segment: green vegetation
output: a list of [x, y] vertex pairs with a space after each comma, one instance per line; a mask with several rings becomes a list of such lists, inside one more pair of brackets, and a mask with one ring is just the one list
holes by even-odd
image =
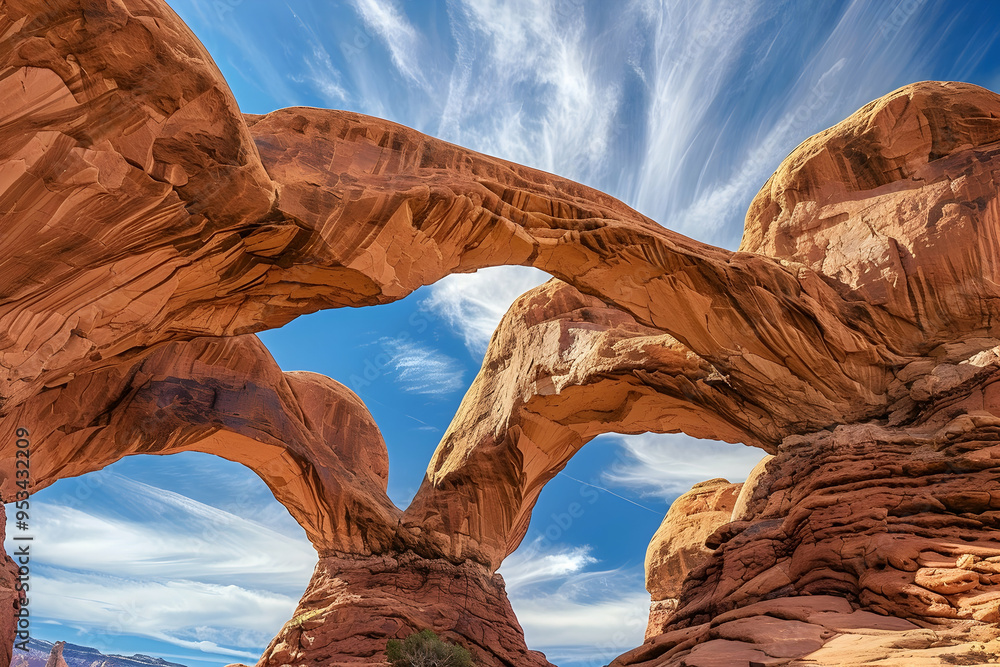
[[395, 639], [389, 640], [387, 644], [386, 653], [389, 661], [393, 667], [475, 667], [470, 652], [462, 647], [442, 641], [433, 631], [427, 629], [411, 635], [401, 642]]

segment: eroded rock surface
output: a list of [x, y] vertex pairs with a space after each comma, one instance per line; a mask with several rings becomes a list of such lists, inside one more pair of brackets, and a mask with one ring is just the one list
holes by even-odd
[[669, 335], [637, 322], [633, 317], [560, 281], [551, 281], [520, 296], [502, 320], [486, 354], [483, 367], [464, 398], [429, 465], [427, 477], [402, 519], [415, 550], [425, 538], [436, 544], [445, 544], [452, 559], [470, 558], [496, 567], [521, 543], [540, 490], [588, 442], [601, 433], [684, 432], [697, 437], [716, 437], [738, 441], [738, 419], [754, 409], [726, 390], [717, 370]]
[[[227, 338], [201, 338], [162, 345], [142, 359], [82, 374], [57, 389], [44, 392], [17, 407], [0, 425], [0, 436], [15, 441], [14, 428], [28, 429], [32, 442], [32, 480], [36, 491], [60, 478], [80, 475], [99, 469], [130, 454], [167, 454], [185, 451], [203, 451], [245, 464], [257, 473], [302, 526], [321, 555], [327, 551], [376, 552], [387, 549], [393, 540], [392, 529], [399, 513], [385, 495], [389, 461], [380, 432], [362, 402], [348, 388], [322, 375], [302, 372], [283, 373], [259, 340], [253, 335]], [[6, 478], [1, 489], [7, 498], [16, 494], [15, 478]], [[14, 468], [13, 450], [7, 447], [0, 458], [4, 468]]]
[[[617, 665], [703, 665], [749, 660], [766, 664], [862, 664], [886, 657], [902, 661], [918, 657], [931, 664], [942, 655], [977, 651], [973, 644], [985, 642], [994, 652], [1000, 645], [1000, 581], [995, 572], [1000, 559], [996, 508], [1000, 507], [1000, 457], [997, 418], [963, 416], [952, 421], [907, 432], [868, 425], [839, 427], [830, 434], [792, 437], [767, 466], [766, 482], [757, 486], [747, 512], [754, 518], [725, 524], [706, 541], [716, 552], [688, 577], [677, 611], [663, 634], [618, 660]], [[825, 622], [834, 616], [812, 616], [817, 599], [834, 607], [818, 610], [851, 616], [850, 624], [837, 627]], [[892, 647], [914, 649], [913, 654], [892, 655]], [[776, 637], [795, 638], [793, 643], [774, 644]], [[853, 644], [859, 634], [878, 638]]]
[[790, 667], [812, 667], [878, 665], [893, 667], [937, 667], [941, 665], [997, 665], [1000, 647], [996, 629], [982, 623], [954, 623], [947, 626], [920, 624], [859, 609], [839, 596], [812, 595], [755, 603], [722, 615], [711, 621], [665, 632], [613, 661], [610, 667], [661, 667], [665, 665], [691, 667], [749, 667], [755, 665], [782, 665]]
[[[982, 317], [995, 285], [991, 277], [996, 263], [997, 185], [1000, 180], [1000, 97], [967, 84], [926, 84], [910, 86], [868, 105], [841, 124], [810, 139], [789, 156], [751, 205], [742, 249], [784, 257], [822, 275], [844, 295], [878, 304], [899, 319], [915, 323], [926, 338], [924, 355], [896, 368], [888, 391], [894, 398], [878, 419], [785, 437], [775, 454], [753, 473], [736, 504], [733, 520], [707, 539], [713, 556], [690, 574], [666, 632], [618, 659], [615, 665], [861, 665], [995, 664], [1000, 654], [1000, 582], [993, 571], [1000, 554], [1000, 456], [997, 452], [1000, 408], [994, 388], [1000, 373], [993, 322]], [[827, 622], [826, 613], [848, 615], [854, 620], [841, 626]]]
[[68, 667], [68, 666], [63, 656], [63, 650], [66, 642], [56, 642], [53, 646], [46, 662], [45, 667]]
[[696, 484], [692, 489], [675, 500], [650, 543], [645, 556], [645, 571], [646, 587], [651, 596], [650, 616], [646, 634], [647, 638], [660, 634], [676, 609], [683, 585], [689, 572], [708, 561], [713, 551], [706, 546], [706, 541], [717, 529], [731, 521], [742, 485], [719, 478]]
[[[717, 370], [755, 408], [746, 428], [773, 448], [786, 431], [812, 430], [877, 414], [891, 401], [891, 370], [932, 340], [951, 341], [953, 332], [928, 328], [851, 295], [818, 273], [762, 255], [716, 249], [670, 231], [604, 194], [558, 177], [454, 146], [386, 121], [340, 111], [295, 108], [244, 118], [208, 53], [162, 0], [121, 0], [95, 10], [91, 0], [10, 0], [0, 14], [0, 92], [8, 102], [0, 144], [0, 163], [5, 165], [0, 215], [15, 250], [0, 260], [6, 286], [0, 313], [0, 369], [0, 415], [43, 390], [166, 341], [254, 332], [321, 308], [391, 302], [450, 273], [503, 264], [533, 265], [631, 314], [638, 322], [668, 332]], [[981, 316], [992, 314], [992, 300], [985, 300]], [[979, 131], [970, 142], [993, 136]]]
[[543, 655], [526, 647], [521, 629], [507, 599], [502, 577], [472, 560], [457, 565], [445, 559], [425, 559], [410, 552], [400, 554], [362, 558], [346, 555], [321, 558], [311, 581], [292, 619], [284, 625], [261, 658], [261, 665], [336, 664], [380, 664], [384, 658], [386, 638], [407, 636], [416, 628], [430, 628], [446, 641], [459, 642], [475, 654], [478, 664], [535, 667], [552, 667]]
[[[741, 252], [728, 252], [674, 234], [607, 195], [557, 177], [463, 149], [386, 121], [340, 111], [289, 108], [261, 116], [244, 115], [204, 47], [161, 0], [6, 0], [0, 11], [0, 220], [7, 249], [0, 264], [0, 495], [13, 499], [15, 429], [32, 432], [32, 491], [136, 453], [210, 452], [251, 466], [304, 527], [321, 559], [300, 608], [259, 662], [263, 665], [379, 664], [386, 639], [429, 627], [480, 652], [483, 665], [545, 665], [543, 657], [527, 650], [495, 569], [521, 542], [541, 487], [599, 433], [677, 432], [757, 446], [772, 454], [734, 500], [732, 520], [714, 528], [682, 582], [658, 576], [658, 594], [679, 593], [677, 608], [645, 645], [615, 661], [618, 665], [925, 664], [995, 655], [999, 604], [1000, 406], [993, 381], [1000, 376], [1000, 233], [1000, 97], [975, 86], [926, 82], [895, 91], [799, 146], [766, 184], [749, 210]], [[559, 278], [523, 296], [506, 316], [411, 506], [402, 512], [385, 497], [387, 459], [379, 430], [358, 398], [328, 377], [281, 372], [252, 334], [316, 309], [387, 303], [451, 273], [504, 264], [534, 265]]]

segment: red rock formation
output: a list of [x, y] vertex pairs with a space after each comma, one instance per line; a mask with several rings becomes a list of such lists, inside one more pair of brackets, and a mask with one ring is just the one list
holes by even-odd
[[[41, 489], [60, 478], [80, 475], [99, 469], [130, 454], [165, 454], [200, 450], [237, 461], [254, 470], [303, 527], [320, 554], [345, 550], [362, 554], [385, 550], [392, 541], [392, 528], [399, 513], [385, 495], [389, 465], [383, 440], [367, 409], [352, 392], [331, 379], [311, 373], [282, 373], [260, 341], [252, 335], [230, 338], [203, 338], [164, 345], [142, 358], [77, 376], [65, 385], [42, 393], [17, 407], [0, 425], [0, 438], [14, 443], [14, 428], [25, 428], [32, 434], [32, 489]], [[0, 451], [0, 463], [6, 470], [14, 467], [12, 448]], [[6, 498], [15, 495], [14, 478], [6, 478], [1, 488]]]
[[708, 539], [713, 558], [691, 573], [667, 632], [617, 660], [615, 665], [860, 664], [987, 664], [1000, 656], [1000, 580], [993, 571], [1000, 560], [1000, 454], [997, 449], [1000, 406], [992, 388], [1000, 375], [996, 336], [989, 311], [993, 299], [1000, 164], [1000, 97], [972, 86], [928, 83], [910, 86], [869, 105], [839, 125], [807, 141], [789, 156], [758, 196], [748, 214], [743, 249], [771, 253], [818, 271], [846, 298], [864, 300], [918, 327], [925, 339], [923, 355], [893, 370], [889, 405], [871, 421], [785, 438], [772, 459], [750, 479], [734, 513], [735, 520]]
[[426, 559], [409, 552], [399, 554], [362, 558], [351, 556], [321, 558], [314, 575], [292, 619], [283, 626], [262, 656], [259, 665], [290, 665], [311, 664], [336, 665], [383, 664], [387, 637], [407, 637], [417, 628], [430, 628], [445, 640], [461, 643], [475, 654], [477, 665], [505, 665], [521, 667], [552, 667], [542, 653], [527, 650], [521, 629], [507, 600], [503, 579], [472, 560], [457, 565], [445, 559]]
[[1000, 544], [994, 508], [1000, 507], [1000, 458], [996, 418], [961, 416], [922, 427], [895, 430], [871, 425], [839, 427], [831, 433], [790, 438], [768, 466], [766, 475], [753, 494], [748, 513], [753, 519], [732, 522], [707, 540], [716, 553], [689, 576], [677, 610], [666, 632], [618, 659], [614, 665], [740, 665], [750, 661], [766, 664], [812, 665], [881, 664], [986, 664], [986, 656], [1000, 657], [1000, 586], [994, 571], [1000, 563]]
[[719, 616], [711, 622], [668, 631], [614, 660], [610, 667], [660, 667], [665, 665], [695, 667], [749, 667], [755, 665], [784, 665], [790, 667], [808, 667], [880, 665], [930, 667], [950, 664], [979, 665], [995, 664], [1000, 651], [996, 629], [983, 624], [924, 627], [906, 620], [857, 609], [848, 601], [838, 596], [812, 595], [755, 603]]
[[47, 660], [45, 667], [68, 667], [68, 666], [63, 656], [63, 650], [66, 642], [56, 642], [53, 647]]
[[868, 104], [843, 122], [806, 140], [781, 165], [754, 200], [747, 215], [741, 251], [765, 254], [800, 264], [824, 276], [844, 295], [873, 304], [920, 329], [925, 351], [934, 344], [959, 342], [958, 332], [971, 335], [989, 330], [987, 301], [995, 299], [998, 245], [992, 226], [997, 222], [996, 145], [1000, 140], [1000, 102], [996, 94], [973, 85], [924, 83], [911, 85]]
[[[781, 166], [751, 206], [742, 251], [733, 254], [672, 233], [602, 193], [556, 177], [450, 145], [389, 122], [344, 112], [297, 108], [244, 117], [205, 49], [162, 0], [5, 0], [0, 15], [0, 219], [9, 250], [0, 260], [0, 494], [12, 499], [13, 430], [27, 426], [33, 437], [32, 489], [101, 467], [128, 454], [201, 450], [242, 462], [256, 471], [304, 527], [322, 557], [306, 597], [260, 663], [379, 662], [384, 640], [429, 626], [480, 651], [484, 665], [545, 665], [526, 648], [494, 570], [521, 542], [540, 489], [587, 441], [602, 432], [677, 432], [752, 444], [774, 454], [737, 501], [736, 518], [708, 537], [709, 559], [689, 572], [667, 630], [616, 664], [690, 665], [869, 660], [870, 656], [968, 660], [994, 639], [1000, 583], [996, 578], [1000, 406], [991, 387], [998, 376], [1000, 97], [971, 85], [924, 83], [899, 90], [804, 143]], [[561, 279], [523, 296], [503, 321], [481, 372], [436, 452], [414, 503], [402, 513], [385, 497], [386, 461], [382, 438], [360, 400], [326, 377], [281, 373], [251, 333], [317, 309], [391, 302], [452, 272], [503, 264], [533, 265]]]
[[[756, 473], [737, 509], [738, 519], [708, 539], [713, 556], [691, 574], [668, 634], [620, 664], [741, 664], [739, 660], [773, 662], [806, 656], [830, 641], [840, 647], [857, 634], [810, 628], [799, 644], [759, 648], [766, 631], [741, 649], [738, 635], [713, 635], [712, 619], [745, 606], [768, 618], [782, 612], [753, 606], [760, 601], [783, 598], [794, 609], [799, 596], [832, 593], [848, 602], [847, 614], [859, 608], [918, 621], [947, 618], [914, 653], [934, 661], [948, 649], [965, 660], [980, 650], [966, 640], [994, 638], [993, 618], [1000, 594], [988, 564], [1000, 545], [996, 529], [994, 489], [1000, 480], [991, 451], [993, 436], [976, 430], [996, 419], [998, 407], [987, 387], [995, 376], [998, 340], [992, 329], [991, 279], [963, 292], [970, 279], [993, 274], [994, 247], [972, 235], [997, 226], [995, 129], [1000, 121], [1000, 98], [963, 84], [921, 84], [903, 89], [800, 147], [772, 180], [795, 168], [819, 141], [835, 153], [834, 161], [847, 182], [822, 202], [844, 226], [878, 205], [884, 223], [871, 234], [892, 234], [891, 243], [910, 243], [911, 255], [898, 274], [868, 268], [883, 256], [840, 252], [832, 242], [824, 271], [841, 261], [844, 273], [865, 276], [848, 285], [799, 264], [786, 264], [806, 286], [815, 278], [847, 301], [864, 304], [887, 274], [901, 290], [910, 275], [923, 300], [911, 313], [879, 304], [895, 323], [883, 366], [882, 405], [869, 416], [858, 412], [849, 420], [887, 431], [886, 439], [872, 441], [866, 426], [838, 427], [844, 437], [831, 445], [829, 428], [810, 433], [800, 413], [816, 414], [842, 399], [821, 381], [807, 393], [784, 381], [792, 366], [777, 367], [745, 351], [743, 361], [759, 362], [757, 381], [771, 379], [773, 391], [789, 392], [778, 405], [799, 404], [800, 418], [764, 423], [782, 433], [776, 457]], [[612, 367], [622, 360], [609, 352], [588, 356], [593, 344], [575, 345], [573, 320], [543, 338], [526, 296], [513, 307], [494, 338], [487, 360], [429, 468], [428, 481], [404, 516], [418, 530], [444, 523], [440, 535], [466, 521], [468, 541], [459, 548], [477, 558], [499, 556], [523, 534], [513, 529], [488, 537], [498, 527], [523, 525], [537, 489], [582, 443], [549, 417], [555, 404], [569, 415], [588, 403], [574, 400], [574, 383], [560, 382], [573, 362], [559, 360], [556, 350], [572, 359], [606, 358]], [[702, 388], [702, 395], [667, 390], [658, 398], [686, 408], [649, 431], [669, 425], [694, 435], [732, 438], [729, 422], [722, 431], [717, 407], [736, 396], [749, 403], [762, 397], [744, 376], [717, 374], [716, 358], [695, 354], [698, 340], [672, 344], [685, 360], [663, 374]], [[859, 159], [858, 128], [908, 126], [932, 124], [930, 134], [950, 132], [950, 155], [938, 155], [916, 173], [900, 170], [911, 182], [892, 182], [871, 193], [852, 179]], [[945, 237], [934, 229], [936, 224], [955, 225], [954, 250], [966, 259], [952, 261], [941, 289], [924, 286], [923, 257], [933, 266]], [[752, 242], [768, 197], [781, 201], [810, 195], [808, 178], [787, 196], [765, 188], [748, 216], [748, 242]], [[652, 413], [627, 401], [628, 410], [588, 410], [581, 418], [600, 428], [619, 423], [623, 413], [640, 422]], [[948, 556], [920, 564], [915, 552], [893, 566], [890, 544], [921, 534], [921, 549]], [[826, 222], [824, 207], [802, 202], [799, 217], [773, 226], [777, 231], [801, 223], [805, 233]], [[909, 632], [912, 626], [874, 620], [861, 611], [843, 630]], [[743, 416], [744, 440], [771, 446], [760, 434], [761, 420]], [[795, 500], [762, 511], [755, 503], [762, 497], [777, 503], [787, 485], [793, 485]], [[933, 213], [956, 197], [965, 204], [950, 223]], [[941, 462], [931, 467], [918, 461], [925, 449], [938, 449]], [[440, 510], [460, 498], [462, 507], [476, 507], [472, 520], [456, 509]], [[749, 335], [768, 336], [782, 328], [772, 320]], [[890, 636], [872, 656], [910, 641]], [[817, 466], [829, 465], [833, 490], [815, 491], [829, 479]], [[853, 376], [859, 391], [874, 379], [866, 372]], [[960, 558], [983, 571], [956, 572]], [[939, 126], [952, 115], [963, 116], [952, 129]], [[707, 424], [700, 412], [707, 402], [715, 419]], [[946, 442], [960, 433], [963, 446], [951, 449]], [[853, 353], [827, 356], [849, 365]], [[739, 348], [747, 332], [732, 330]], [[902, 151], [908, 140], [905, 133], [893, 149]], [[816, 341], [837, 336], [826, 328]], [[966, 447], [977, 466], [964, 461]], [[963, 540], [948, 531], [960, 526]], [[941, 433], [928, 426], [938, 419]], [[855, 312], [863, 323], [867, 310]]]
[[[85, 0], [9, 0], [0, 14], [0, 91], [10, 103], [0, 139], [0, 164], [9, 165], [2, 183], [4, 229], [12, 229], [13, 251], [0, 261], [7, 296], [0, 310], [0, 369], [0, 415], [41, 390], [164, 341], [253, 332], [320, 308], [385, 303], [452, 272], [502, 264], [535, 265], [633, 314], [637, 321], [669, 331], [759, 405], [773, 444], [789, 422], [799, 431], [854, 420], [884, 409], [889, 367], [926, 341], [919, 328], [861, 300], [849, 300], [815, 274], [759, 255], [723, 251], [672, 233], [606, 195], [557, 177], [458, 148], [395, 124], [345, 112], [295, 108], [243, 119], [219, 72], [194, 36], [161, 0], [121, 0], [97, 11]], [[55, 306], [64, 303], [87, 304], [69, 314]]]
[[446, 546], [450, 559], [472, 558], [496, 568], [519, 545], [526, 531], [534, 503], [543, 487], [584, 444], [601, 433], [684, 432], [700, 437], [722, 437], [735, 442], [741, 435], [734, 424], [756, 409], [720, 387], [726, 386], [718, 371], [670, 336], [635, 321], [632, 317], [559, 281], [551, 281], [521, 296], [502, 320], [486, 354], [482, 369], [467, 393], [430, 464], [427, 477], [403, 517], [407, 538], [417, 551], [423, 538]]
[[[381, 434], [359, 399], [339, 383], [314, 373], [282, 373], [255, 335], [226, 338], [202, 338], [163, 345], [133, 363], [85, 373], [18, 406], [0, 428], [16, 424], [32, 433], [35, 490], [61, 478], [98, 470], [128, 454], [168, 454], [183, 451], [204, 451], [243, 463], [257, 473], [304, 528], [321, 559], [297, 611], [261, 660], [261, 665], [299, 664], [303, 661], [381, 662], [388, 638], [402, 638], [428, 627], [446, 638], [478, 650], [482, 665], [548, 665], [541, 654], [529, 651], [505, 594], [502, 578], [484, 565], [473, 561], [449, 562], [436, 544], [424, 541], [420, 557], [406, 549], [397, 533], [400, 514], [387, 497], [388, 460]], [[4, 492], [14, 494], [13, 480], [8, 478]], [[6, 470], [14, 461], [0, 459]], [[453, 601], [462, 598], [461, 613]], [[13, 442], [13, 433], [0, 433]]]
[[646, 634], [646, 639], [660, 634], [676, 610], [683, 584], [689, 572], [707, 561], [713, 552], [705, 546], [706, 540], [721, 526], [730, 523], [742, 483], [733, 484], [722, 478], [696, 484], [692, 489], [675, 500], [650, 543], [645, 556], [645, 569], [646, 587], [651, 596], [650, 616]]

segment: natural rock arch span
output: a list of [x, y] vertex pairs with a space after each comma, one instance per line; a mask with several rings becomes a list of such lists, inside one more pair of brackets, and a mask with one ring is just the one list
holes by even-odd
[[[711, 370], [666, 334], [637, 323], [629, 316], [556, 280], [523, 295], [505, 318], [485, 364], [493, 370], [479, 377], [441, 448], [443, 452], [459, 444], [470, 456], [460, 478], [439, 486], [427, 481], [404, 516], [386, 497], [388, 461], [384, 442], [368, 411], [351, 392], [331, 379], [311, 373], [282, 373], [255, 335], [202, 339], [162, 344], [131, 363], [82, 374], [19, 405], [3, 423], [5, 429], [27, 428], [33, 441], [33, 489], [41, 489], [58, 479], [100, 469], [127, 455], [202, 451], [242, 463], [256, 472], [305, 529], [321, 560], [295, 619], [308, 617], [316, 628], [336, 634], [330, 655], [375, 653], [384, 647], [385, 638], [426, 625], [514, 664], [546, 664], [528, 652], [495, 572], [504, 558], [519, 545], [540, 488], [590, 439], [603, 432], [660, 430], [662, 424], [694, 434], [736, 433], [718, 414], [737, 411], [711, 392]], [[456, 624], [449, 616], [449, 595], [468, 597], [472, 586], [476, 621]], [[287, 634], [300, 632], [301, 625], [290, 621], [265, 657], [272, 665], [301, 656], [281, 649]], [[522, 352], [550, 350], [548, 357], [507, 354], [516, 347], [512, 338], [532, 341]], [[539, 427], [544, 435], [533, 462], [525, 456]], [[330, 604], [347, 594], [367, 598], [369, 603]], [[4, 469], [13, 468], [14, 449], [2, 450]], [[7, 477], [2, 490], [9, 498], [15, 494], [14, 477]], [[592, 350], [587, 357], [567, 356], [570, 347]], [[512, 412], [490, 416], [498, 404]], [[480, 424], [459, 438], [467, 422]], [[580, 416], [573, 407], [582, 405], [591, 412]], [[411, 579], [419, 593], [399, 583]], [[407, 603], [432, 608], [407, 610]], [[698, 405], [713, 402], [714, 413]], [[509, 400], [514, 393], [529, 400]]]
[[[10, 0], [4, 6], [0, 91], [10, 103], [1, 158], [8, 166], [3, 219], [21, 230], [16, 248], [0, 265], [8, 282], [0, 322], [11, 338], [0, 351], [0, 415], [36, 392], [119, 355], [169, 340], [253, 332], [320, 308], [390, 302], [453, 272], [504, 264], [535, 265], [673, 335], [741, 387], [795, 413], [786, 396], [792, 391], [814, 404], [817, 412], [802, 428], [816, 428], [879, 411], [890, 375], [885, 367], [948, 335], [843, 294], [813, 273], [760, 255], [721, 250], [672, 233], [603, 193], [542, 172], [474, 153], [395, 124], [347, 112], [293, 108], [245, 118], [207, 53], [182, 22], [160, 0], [123, 0], [92, 7], [90, 0]], [[760, 379], [761, 366], [781, 373], [782, 393]], [[43, 304], [87, 304], [62, 312]], [[112, 233], [104, 222], [110, 214], [121, 223]]]
[[[168, 454], [199, 450], [241, 463], [256, 472], [302, 527], [320, 555], [336, 551], [377, 552], [388, 548], [393, 538], [389, 529], [400, 514], [387, 497], [388, 457], [381, 434], [364, 405], [350, 390], [325, 376], [302, 372], [283, 373], [255, 335], [227, 338], [202, 338], [162, 345], [132, 363], [83, 374], [58, 389], [46, 391], [17, 407], [0, 427], [9, 441], [17, 440], [12, 429], [25, 428], [31, 433], [33, 490], [39, 490], [59, 479], [99, 470], [130, 454]], [[15, 490], [13, 476], [3, 479], [3, 496], [13, 497]], [[3, 449], [5, 470], [13, 467], [13, 450]]]
[[[345, 112], [293, 109], [244, 117], [210, 57], [182, 22], [160, 0], [8, 0], [0, 9], [0, 91], [8, 103], [0, 119], [0, 218], [13, 250], [0, 260], [0, 416], [9, 435], [26, 419], [39, 423], [37, 486], [84, 468], [82, 445], [109, 459], [135, 447], [203, 447], [251, 461], [314, 540], [323, 558], [301, 608], [261, 659], [264, 665], [351, 656], [372, 661], [384, 636], [430, 625], [485, 650], [494, 664], [545, 664], [526, 649], [493, 570], [520, 540], [539, 488], [590, 437], [603, 430], [678, 430], [755, 444], [776, 454], [748, 491], [743, 514], [711, 538], [712, 558], [689, 575], [665, 632], [621, 664], [800, 658], [854, 627], [829, 618], [858, 606], [913, 620], [945, 619], [926, 650], [962, 629], [979, 631], [995, 620], [998, 496], [996, 365], [999, 104], [991, 92], [963, 84], [919, 84], [896, 91], [797, 148], [751, 206], [742, 253], [712, 248], [670, 232], [602, 193], [540, 172], [461, 149], [394, 124]], [[366, 411], [335, 383], [251, 364], [241, 372], [261, 381], [263, 408], [242, 421], [214, 397], [236, 394], [240, 375], [212, 355], [212, 346], [259, 353], [248, 334], [320, 308], [388, 302], [449, 273], [502, 264], [534, 265], [573, 285], [549, 284], [522, 299], [505, 321], [488, 359], [507, 386], [480, 377], [435, 456], [417, 499], [402, 515], [384, 499], [383, 446]], [[776, 615], [802, 636], [793, 648], [746, 630], [746, 618]], [[363, 447], [309, 433], [327, 419], [355, 427]], [[78, 404], [101, 390], [126, 399], [92, 414]], [[9, 501], [13, 437], [0, 444]], [[523, 336], [539, 355], [501, 348]], [[856, 510], [851, 503], [867, 485], [876, 488]], [[588, 415], [573, 401], [604, 401]], [[161, 372], [163, 382], [138, 374], [143, 367]], [[399, 576], [420, 584], [399, 593]]]

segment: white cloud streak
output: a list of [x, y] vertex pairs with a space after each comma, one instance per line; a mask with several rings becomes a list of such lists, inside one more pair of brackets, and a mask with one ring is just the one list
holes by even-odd
[[732, 444], [716, 441], [696, 439], [683, 434], [644, 434], [631, 436], [613, 435], [600, 436], [617, 440], [622, 448], [625, 457], [602, 474], [606, 483], [625, 487], [643, 495], [670, 499], [689, 490], [694, 484], [714, 478], [725, 478], [732, 482], [742, 482], [765, 454], [762, 450], [740, 444]]
[[[59, 492], [54, 485], [33, 500], [32, 615], [39, 622], [49, 621], [103, 635], [129, 634], [163, 641], [186, 648], [253, 661], [293, 612], [318, 558], [303, 534], [295, 539], [264, 526], [164, 489], [154, 487], [105, 470], [99, 474], [103, 479], [77, 508], [45, 500]], [[68, 480], [57, 484], [78, 483], [82, 480]]]
[[407, 19], [401, 8], [392, 0], [352, 0], [352, 4], [368, 28], [377, 34], [390, 54], [393, 65], [406, 78], [424, 90], [430, 92], [430, 88], [418, 64], [423, 60], [420, 35]]
[[340, 73], [334, 65], [329, 53], [321, 44], [311, 43], [312, 51], [310, 56], [304, 56], [304, 61], [309, 75], [303, 79], [293, 79], [299, 82], [306, 81], [312, 85], [326, 102], [332, 106], [336, 106], [345, 102], [349, 99], [349, 94], [342, 84], [342, 78]]
[[585, 16], [579, 3], [563, 0], [557, 2], [477, 0], [449, 3], [452, 35], [457, 45], [457, 58], [447, 86], [448, 95], [438, 132], [444, 138], [495, 155], [583, 180], [593, 180], [593, 173], [604, 170], [608, 146], [614, 135], [616, 116], [622, 93], [618, 78], [601, 73], [599, 65], [601, 46], [593, 43], [586, 34]]
[[330, 54], [313, 28], [306, 24], [290, 6], [289, 10], [303, 32], [308, 36], [306, 41], [308, 46], [303, 53], [303, 62], [307, 72], [306, 76], [290, 76], [291, 80], [297, 83], [309, 83], [326, 103], [335, 106], [345, 102], [349, 99], [349, 95], [342, 82], [342, 74], [334, 64]]
[[154, 487], [105, 471], [103, 485], [113, 500], [103, 500], [98, 495], [87, 502], [86, 509], [71, 508], [42, 501], [34, 502], [38, 546], [35, 551], [45, 564], [57, 568], [86, 570], [129, 577], [157, 576], [163, 578], [182, 577], [196, 571], [203, 581], [252, 585], [265, 576], [270, 585], [293, 590], [301, 586], [303, 573], [310, 573], [316, 561], [316, 553], [304, 537], [290, 538], [261, 525], [164, 489]]
[[[657, 0], [642, 3], [656, 24], [652, 39], [654, 53], [647, 118], [647, 147], [623, 196], [644, 213], [687, 235], [734, 248], [741, 237], [743, 218], [750, 201], [785, 156], [804, 139], [846, 117], [867, 102], [919, 77], [914, 75], [926, 57], [920, 42], [930, 26], [921, 20], [910, 20], [888, 34], [883, 24], [893, 12], [890, 4], [855, 0], [827, 18], [831, 29], [822, 31], [794, 6], [758, 0], [752, 2], [725, 0], [670, 4]], [[760, 82], [772, 48], [778, 43], [794, 43], [781, 31], [796, 30], [814, 40], [794, 69], [784, 68], [782, 79], [766, 86]], [[732, 109], [727, 117], [718, 110], [733, 103], [732, 85], [759, 84], [763, 94], [771, 96], [763, 113], [748, 107]]]
[[298, 599], [234, 586], [222, 586], [187, 580], [135, 580], [103, 574], [82, 573], [78, 571], [52, 571], [46, 568], [32, 577], [33, 592], [31, 611], [37, 617], [57, 618], [60, 623], [104, 635], [124, 634], [147, 637], [190, 649], [254, 660], [260, 656], [256, 653], [231, 646], [264, 647], [291, 616]]
[[390, 365], [393, 369], [400, 387], [406, 392], [430, 396], [448, 394], [465, 388], [463, 366], [456, 360], [441, 352], [411, 340], [403, 340], [381, 339], [382, 347], [390, 357]]
[[429, 297], [423, 302], [433, 312], [442, 317], [463, 336], [467, 347], [474, 356], [481, 357], [485, 352], [491, 337], [503, 316], [512, 304], [520, 295], [547, 280], [550, 276], [536, 269], [516, 266], [485, 269], [472, 274], [453, 274], [432, 285]]
[[587, 571], [596, 562], [587, 546], [543, 548], [539, 540], [532, 544], [524, 545], [505, 561], [500, 571], [506, 582], [510, 600], [530, 646], [545, 652], [550, 661], [559, 662], [601, 658], [605, 663], [642, 642], [648, 614], [649, 597], [644, 588], [642, 568]]
[[505, 560], [500, 572], [504, 577], [508, 593], [513, 594], [541, 584], [559, 580], [582, 571], [588, 566], [598, 562], [590, 555], [591, 547], [581, 546], [556, 550], [545, 553], [540, 551], [541, 540], [536, 540], [533, 544], [525, 545]]

